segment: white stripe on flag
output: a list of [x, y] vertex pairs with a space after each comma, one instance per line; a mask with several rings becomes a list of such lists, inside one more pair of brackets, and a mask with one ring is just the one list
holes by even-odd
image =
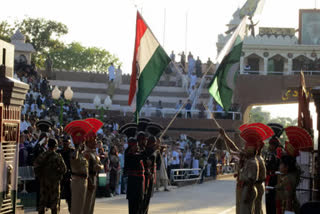
[[159, 44], [149, 29], [147, 29], [142, 37], [140, 41], [140, 45], [138, 51], [137, 60], [139, 64], [139, 67], [141, 73], [153, 55], [156, 49], [158, 48]]

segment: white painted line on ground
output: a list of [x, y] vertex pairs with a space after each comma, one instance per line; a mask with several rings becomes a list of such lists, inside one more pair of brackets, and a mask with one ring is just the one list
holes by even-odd
[[219, 213], [220, 214], [227, 214], [231, 212], [232, 210], [236, 208], [234, 205], [233, 207], [228, 209], [224, 211]]

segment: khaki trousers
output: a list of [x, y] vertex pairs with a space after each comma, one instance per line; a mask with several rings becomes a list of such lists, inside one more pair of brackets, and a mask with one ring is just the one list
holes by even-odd
[[240, 184], [237, 184], [236, 191], [236, 214], [240, 214], [240, 210], [241, 194], [242, 188]]
[[257, 190], [257, 197], [255, 201], [255, 214], [263, 214], [262, 205], [262, 199], [264, 192], [264, 187], [263, 183], [261, 183], [257, 184], [259, 183], [255, 184], [255, 186]]
[[92, 185], [88, 185], [86, 197], [84, 208], [83, 214], [93, 214], [94, 212], [95, 201], [96, 195], [96, 188], [97, 180], [96, 182], [97, 177], [95, 176], [93, 177], [91, 177], [92, 183]]
[[[244, 185], [241, 192], [240, 207], [240, 214], [254, 214], [254, 210], [255, 200], [257, 196], [257, 191], [254, 185], [252, 188], [250, 188], [246, 185]], [[249, 196], [249, 197], [247, 201], [245, 201], [248, 194]]]
[[71, 187], [72, 192], [71, 207], [71, 214], [88, 214], [84, 212], [84, 207], [86, 199], [87, 192], [87, 188], [88, 182], [86, 178], [84, 178], [76, 176], [72, 176]]

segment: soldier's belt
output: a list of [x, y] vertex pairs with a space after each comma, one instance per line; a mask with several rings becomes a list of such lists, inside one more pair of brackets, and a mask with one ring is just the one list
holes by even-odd
[[128, 176], [138, 176], [142, 177], [143, 176], [144, 178], [145, 170], [129, 170], [128, 172]]
[[275, 171], [267, 171], [267, 175], [273, 176], [277, 175], [275, 173]]
[[89, 175], [92, 176], [97, 176], [97, 172], [89, 172]]
[[144, 177], [144, 173], [139, 174], [141, 173], [128, 173], [128, 176], [135, 176], [140, 177]]
[[72, 173], [73, 176], [75, 176], [87, 179], [88, 177], [88, 175], [84, 174], [76, 173]]

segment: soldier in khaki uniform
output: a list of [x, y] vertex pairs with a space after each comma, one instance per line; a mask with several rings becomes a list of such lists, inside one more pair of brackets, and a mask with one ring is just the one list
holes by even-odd
[[240, 207], [241, 195], [243, 184], [243, 182], [239, 180], [241, 173], [241, 172], [243, 168], [245, 159], [245, 155], [244, 153], [240, 153], [240, 159], [238, 164], [237, 165], [237, 169], [235, 175], [234, 173], [234, 177], [236, 177], [236, 182], [237, 180], [236, 187], [236, 214], [240, 214]]
[[88, 186], [86, 196], [86, 201], [85, 201], [83, 213], [86, 214], [93, 214], [94, 212], [95, 199], [96, 195], [97, 182], [97, 178], [99, 171], [103, 169], [103, 165], [100, 161], [100, 158], [97, 156], [96, 149], [97, 144], [96, 139], [96, 132], [102, 127], [103, 123], [100, 121], [94, 118], [89, 118], [85, 120], [85, 121], [91, 124], [93, 128], [86, 136], [86, 142], [85, 149], [83, 153], [84, 156], [87, 160], [89, 164], [89, 169]]
[[[243, 152], [239, 149], [237, 149], [239, 153], [234, 154], [239, 156], [239, 161], [236, 166], [236, 172], [234, 175], [234, 176], [236, 179], [236, 214], [240, 214], [240, 207], [241, 195], [243, 184], [243, 182], [239, 179], [244, 165], [245, 157], [245, 153]], [[228, 145], [232, 144], [236, 145], [229, 137], [221, 127], [220, 132], [220, 134], [222, 138], [226, 141]]]
[[58, 146], [57, 140], [53, 139], [49, 139], [48, 146], [49, 150], [43, 153], [35, 160], [34, 165], [36, 171], [38, 171], [37, 175], [39, 176], [40, 184], [40, 197], [38, 211], [39, 214], [45, 214], [45, 208], [50, 208], [52, 214], [56, 214], [59, 213], [60, 195], [60, 182], [63, 176], [66, 172], [66, 166], [60, 154], [56, 153], [56, 150]]
[[266, 169], [265, 162], [262, 156], [261, 155], [261, 151], [264, 145], [263, 141], [259, 143], [256, 158], [258, 162], [259, 168], [258, 180], [257, 181], [255, 185], [255, 186], [257, 190], [257, 197], [255, 203], [255, 214], [263, 214], [262, 205], [262, 201], [263, 195], [265, 191], [264, 187], [263, 182], [265, 182], [266, 176]]
[[75, 150], [72, 156], [70, 161], [72, 178], [71, 185], [71, 190], [72, 194], [71, 201], [71, 214], [86, 214], [84, 211], [84, 207], [86, 199], [86, 195], [88, 186], [89, 164], [86, 158], [84, 157], [83, 152], [85, 137], [88, 133], [88, 132], [92, 130], [92, 126], [87, 122], [78, 120], [80, 121], [74, 121], [68, 124], [65, 129], [65, 132], [71, 135], [73, 142], [75, 146]]
[[300, 174], [299, 170], [297, 166], [295, 157], [288, 155], [284, 155], [281, 157], [280, 164], [280, 171], [282, 174], [279, 179], [279, 181], [277, 185], [276, 186], [276, 194], [278, 202], [276, 209], [277, 210], [276, 214], [283, 214], [288, 211], [293, 212], [291, 213], [299, 214], [300, 205], [296, 196], [296, 189], [299, 183], [300, 179]]
[[255, 186], [257, 179], [259, 167], [258, 163], [255, 157], [256, 149], [255, 145], [254, 144], [248, 145], [251, 143], [247, 143], [246, 146], [245, 153], [246, 151], [246, 159], [244, 163], [244, 166], [241, 171], [240, 174], [239, 181], [244, 184], [243, 185], [241, 189], [240, 202], [240, 214], [253, 214], [254, 212], [254, 203], [256, 199], [257, 195], [257, 190]]
[[266, 213], [269, 214], [276, 214], [276, 192], [274, 188], [276, 186], [277, 182], [277, 177], [276, 173], [279, 169], [280, 160], [280, 156], [281, 152], [277, 152], [277, 150], [281, 149], [280, 145], [280, 141], [279, 139], [282, 134], [284, 130], [284, 128], [281, 124], [273, 123], [269, 123], [268, 126], [272, 128], [275, 134], [274, 135], [269, 141], [269, 145], [268, 150], [265, 155], [265, 162], [267, 173], [265, 184], [266, 188], [268, 186], [269, 188], [264, 192], [266, 192], [265, 197]]
[[[258, 195], [258, 191], [256, 185], [260, 183], [263, 184], [260, 180], [260, 176], [261, 174], [261, 180], [265, 171], [260, 174], [260, 166], [258, 159], [256, 157], [257, 150], [261, 147], [262, 142], [268, 138], [274, 135], [274, 133], [271, 128], [263, 124], [259, 123], [254, 123], [252, 124], [247, 124], [243, 125], [239, 128], [241, 132], [240, 135], [246, 142], [245, 147], [246, 159], [244, 163], [243, 169], [241, 170], [239, 179], [243, 184], [241, 192], [240, 207], [240, 214], [251, 214], [255, 213], [255, 200], [257, 200]], [[263, 191], [263, 185], [262, 188]]]
[[301, 128], [292, 126], [285, 129], [286, 134], [289, 140], [285, 145], [286, 154], [281, 156], [279, 169], [281, 174], [278, 179], [278, 183], [276, 186], [276, 199], [277, 197], [276, 212], [278, 214], [291, 213], [300, 214], [300, 205], [297, 198], [296, 193], [296, 189], [300, 182], [301, 169], [299, 167], [296, 162], [296, 158], [299, 154], [299, 150], [303, 148], [308, 149], [313, 147], [313, 143], [312, 138], [307, 131]]

